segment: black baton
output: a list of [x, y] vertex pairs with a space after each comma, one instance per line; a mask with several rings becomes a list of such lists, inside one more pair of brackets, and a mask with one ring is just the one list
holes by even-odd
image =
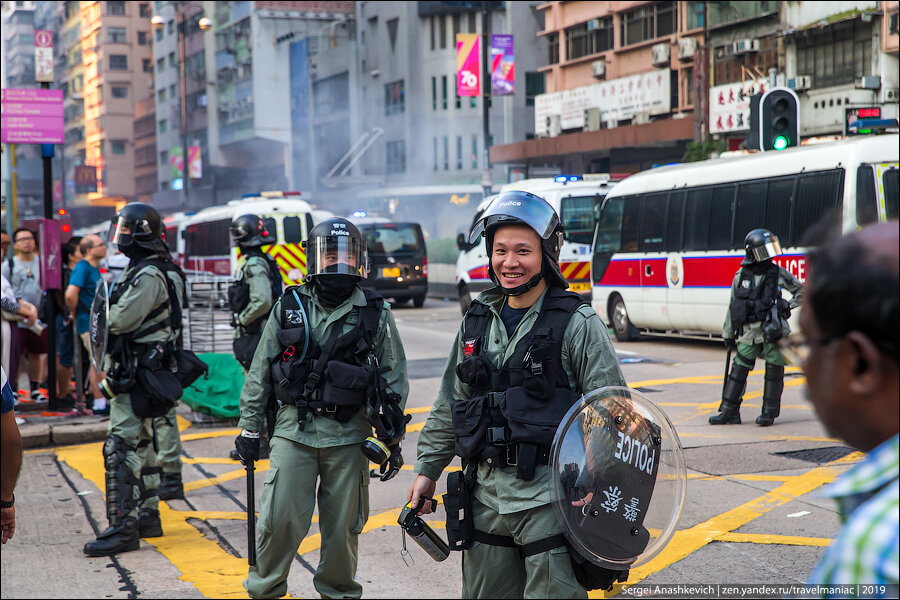
[[725, 365], [725, 369], [723, 383], [722, 394], [724, 397], [725, 386], [726, 386], [730, 370], [732, 350], [729, 344], [727, 351], [727, 355]]
[[255, 470], [254, 461], [249, 460], [245, 463], [247, 482], [247, 519], [248, 541], [248, 566], [254, 566], [256, 562], [255, 523]]

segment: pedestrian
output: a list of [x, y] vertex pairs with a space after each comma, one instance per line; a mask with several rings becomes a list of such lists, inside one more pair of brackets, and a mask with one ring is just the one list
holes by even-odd
[[5, 369], [0, 368], [0, 389], [2, 389], [2, 408], [0, 408], [0, 541], [4, 544], [15, 535], [15, 502], [14, 491], [21, 466], [22, 458], [22, 442], [15, 418], [13, 393]]
[[[54, 299], [58, 305], [55, 319], [56, 335], [57, 374], [56, 374], [57, 392], [56, 405], [48, 407], [51, 411], [55, 410], [65, 412], [69, 412], [76, 408], [77, 403], [75, 389], [70, 385], [73, 374], [74, 354], [74, 330], [72, 322], [75, 315], [68, 308], [65, 298], [65, 292], [73, 270], [82, 257], [79, 245], [82, 238], [78, 236], [74, 236], [62, 245], [62, 260], [61, 287], [54, 294]], [[85, 409], [85, 405], [79, 405], [78, 414], [90, 414]]]
[[[745, 239], [746, 254], [733, 280], [730, 301], [723, 328], [723, 337], [728, 351], [737, 350], [723, 389], [719, 413], [708, 418], [711, 425], [741, 424], [739, 411], [748, 375], [758, 356], [763, 355], [765, 362], [764, 386], [761, 413], [755, 422], [761, 426], [771, 426], [780, 413], [785, 361], [776, 343], [790, 334], [789, 318], [791, 310], [800, 304], [802, 297], [802, 285], [790, 272], [776, 264], [773, 259], [782, 253], [778, 237], [767, 229], [754, 229], [748, 233]], [[782, 299], [782, 288], [793, 296], [789, 302]]]
[[308, 271], [305, 285], [289, 287], [271, 310], [241, 393], [241, 433], [234, 442], [243, 464], [257, 460], [267, 405], [277, 410], [277, 420], [270, 432], [270, 467], [260, 499], [256, 564], [250, 567], [244, 586], [252, 598], [276, 598], [287, 594], [286, 580], [300, 544], [308, 532], [317, 500], [319, 508], [319, 528], [322, 538], [320, 560], [312, 582], [322, 597], [360, 598], [363, 586], [356, 579], [358, 538], [369, 516], [369, 459], [380, 465], [382, 482], [394, 477], [403, 463], [400, 445], [408, 418], [403, 415], [408, 389], [404, 352], [389, 305], [380, 296], [359, 286], [368, 273], [365, 241], [357, 228], [345, 219], [333, 217], [314, 226], [305, 245]]
[[1, 225], [2, 229], [0, 229], [0, 257], [5, 257], [11, 244], [11, 240], [9, 234], [7, 233], [5, 224]]
[[[2, 274], [10, 281], [17, 296], [40, 308], [43, 293], [40, 278], [40, 259], [38, 255], [35, 234], [30, 229], [20, 228], [15, 230], [13, 237], [15, 256], [7, 255], [2, 264]], [[47, 397], [40, 389], [40, 384], [47, 379], [47, 332], [43, 323], [39, 332], [19, 321], [19, 343], [18, 354], [27, 358], [27, 372], [30, 384], [30, 397], [20, 401], [47, 402]], [[10, 373], [13, 383], [18, 382], [18, 373]]]
[[[83, 365], [89, 365], [91, 353], [90, 331], [90, 314], [97, 286], [101, 278], [100, 264], [107, 254], [107, 249], [99, 235], [91, 234], [80, 240], [80, 250], [82, 258], [75, 266], [66, 288], [65, 296], [68, 312], [73, 315], [75, 331], [79, 341]], [[89, 375], [89, 391], [86, 395], [86, 404], [92, 412], [99, 414], [109, 414], [105, 399], [98, 389], [100, 375], [93, 367], [84, 370]]]
[[132, 202], [118, 212], [112, 226], [111, 239], [131, 262], [110, 294], [108, 325], [110, 340], [104, 360], [106, 376], [98, 387], [111, 403], [108, 435], [103, 447], [106, 476], [106, 499], [109, 527], [83, 548], [86, 555], [93, 556], [108, 556], [139, 549], [139, 537], [158, 537], [163, 535], [158, 508], [159, 469], [153, 444], [152, 423], [155, 417], [174, 415], [174, 406], [181, 394], [181, 385], [172, 370], [174, 365], [173, 348], [181, 322], [183, 301], [183, 288], [172, 285], [169, 271], [177, 270], [162, 239], [162, 222], [158, 212], [152, 206]]
[[[893, 589], [870, 587], [873, 597], [896, 597], [900, 580], [900, 555], [898, 551], [898, 528], [900, 524], [900, 456], [898, 414], [900, 391], [900, 305], [898, 285], [900, 231], [897, 220], [868, 227], [816, 248], [809, 256], [807, 285], [799, 320], [804, 339], [786, 344], [786, 354], [803, 369], [807, 379], [807, 395], [829, 434], [866, 453], [863, 460], [839, 476], [824, 492], [837, 502], [843, 527], [810, 576], [807, 583], [828, 586], [849, 584], [880, 585], [893, 584]], [[846, 597], [846, 593], [835, 591], [823, 595]]]
[[[35, 325], [38, 315], [38, 308], [22, 298], [17, 298], [12, 286], [5, 276], [0, 275], [0, 281], [2, 285], [0, 295], [0, 306], [2, 306], [2, 313], [0, 337], [0, 365], [9, 373], [18, 373], [20, 357], [18, 350], [20, 330], [17, 324], [22, 321], [28, 328]], [[18, 398], [15, 382], [11, 382], [14, 398]]]
[[[272, 306], [281, 297], [283, 280], [278, 265], [272, 257], [261, 250], [261, 246], [275, 243], [275, 239], [266, 229], [263, 220], [253, 213], [236, 217], [232, 222], [230, 229], [233, 241], [237, 246], [241, 255], [236, 268], [235, 281], [229, 289], [229, 302], [232, 315], [232, 326], [235, 327], [233, 349], [236, 358], [243, 368], [246, 377]], [[263, 428], [260, 432], [260, 459], [269, 458], [268, 438]], [[229, 456], [234, 460], [240, 459], [235, 448]]]
[[[563, 228], [553, 208], [542, 198], [519, 190], [498, 195], [473, 228], [472, 238], [484, 233], [492, 287], [478, 295], [465, 316], [451, 350], [438, 395], [420, 437], [414, 470], [418, 475], [407, 497], [417, 507], [420, 497], [433, 497], [439, 476], [457, 454], [462, 458], [466, 484], [454, 505], [471, 507], [463, 513], [448, 508], [447, 523], [467, 519], [475, 530], [452, 544], [462, 548], [462, 596], [468, 598], [586, 598], [586, 584], [576, 574], [567, 545], [551, 504], [551, 476], [548, 466], [551, 442], [562, 418], [582, 395], [604, 386], [625, 386], [607, 329], [595, 312], [568, 289], [558, 264]], [[433, 504], [427, 502], [420, 514], [432, 513]]]

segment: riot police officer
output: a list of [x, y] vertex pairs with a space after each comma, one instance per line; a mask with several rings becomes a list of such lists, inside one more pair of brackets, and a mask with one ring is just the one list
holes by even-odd
[[[471, 242], [484, 232], [493, 288], [481, 293], [466, 314], [450, 354], [437, 399], [420, 436], [415, 471], [418, 475], [407, 497], [416, 505], [420, 496], [433, 497], [437, 480], [456, 454], [462, 457], [464, 477], [448, 476], [447, 529], [452, 549], [463, 549], [463, 597], [507, 598], [522, 597], [586, 598], [586, 585], [577, 574], [552, 507], [548, 458], [554, 434], [567, 410], [585, 393], [604, 386], [625, 386], [608, 333], [598, 315], [568, 288], [557, 264], [564, 231], [553, 208], [541, 198], [527, 192], [509, 191], [497, 197], [472, 229]], [[420, 513], [431, 512], [430, 502]]]
[[[235, 327], [233, 348], [235, 356], [244, 369], [245, 379], [260, 339], [264, 325], [274, 302], [280, 298], [282, 291], [282, 279], [278, 265], [271, 256], [261, 250], [261, 246], [275, 243], [275, 239], [266, 229], [263, 220], [253, 213], [235, 217], [230, 227], [232, 238], [241, 253], [235, 276], [235, 281], [229, 289], [229, 305], [233, 316], [231, 324]], [[268, 439], [261, 431], [260, 458], [269, 458]], [[232, 450], [230, 457], [234, 460], [240, 459], [236, 450]]]
[[271, 311], [241, 393], [241, 433], [234, 442], [243, 463], [257, 459], [264, 412], [273, 397], [277, 413], [270, 440], [270, 467], [260, 499], [256, 564], [250, 567], [244, 586], [253, 598], [281, 597], [287, 592], [286, 580], [297, 549], [309, 529], [316, 499], [319, 503], [319, 527], [322, 534], [322, 550], [313, 585], [323, 597], [360, 597], [363, 588], [356, 579], [358, 537], [368, 517], [369, 459], [380, 465], [381, 480], [391, 479], [403, 464], [400, 445], [408, 418], [403, 415], [408, 389], [404, 352], [389, 305], [380, 296], [359, 287], [367, 272], [366, 245], [358, 229], [346, 219], [332, 218], [314, 226], [305, 245], [308, 272], [305, 285], [288, 287]]
[[183, 280], [162, 238], [162, 223], [158, 213], [151, 205], [133, 203], [121, 208], [113, 222], [110, 238], [131, 261], [109, 298], [108, 319], [109, 343], [104, 360], [106, 375], [99, 387], [111, 402], [108, 436], [103, 447], [106, 475], [106, 498], [109, 527], [83, 549], [89, 556], [105, 556], [138, 549], [140, 537], [157, 537], [163, 535], [159, 514], [157, 491], [160, 471], [152, 441], [152, 420], [166, 415], [172, 423], [176, 434], [174, 406], [181, 393], [181, 386], [174, 372], [174, 345], [180, 325], [183, 296]]
[[[779, 415], [783, 382], [785, 361], [775, 343], [790, 333], [788, 320], [791, 310], [800, 304], [802, 297], [802, 285], [791, 273], [774, 263], [773, 259], [782, 253], [779, 240], [771, 231], [762, 228], [750, 231], [745, 238], [745, 257], [733, 280], [730, 303], [723, 328], [723, 338], [730, 351], [736, 349], [736, 355], [724, 384], [719, 412], [709, 418], [709, 423], [715, 425], [741, 423], [739, 410], [748, 375], [759, 355], [764, 355], [765, 368], [762, 412], [755, 422], [761, 426], [770, 426]], [[789, 302], [781, 298], [781, 289], [787, 290], [792, 296]]]

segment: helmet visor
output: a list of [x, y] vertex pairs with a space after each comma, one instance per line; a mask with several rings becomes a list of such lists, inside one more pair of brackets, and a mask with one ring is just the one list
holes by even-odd
[[524, 223], [536, 231], [542, 239], [547, 239], [559, 223], [559, 218], [551, 205], [539, 197], [529, 193], [520, 191], [511, 191], [500, 195], [489, 205], [479, 220], [473, 227], [469, 237], [469, 242], [474, 243], [483, 232], [488, 225], [501, 224], [505, 221], [515, 222], [519, 221]]
[[764, 244], [752, 247], [751, 251], [754, 259], [758, 262], [769, 260], [782, 254], [780, 243], [777, 237], [774, 236], [766, 240]]
[[114, 218], [111, 222], [108, 238], [112, 244], [119, 244], [124, 243], [127, 245], [130, 236], [133, 236], [132, 223], [121, 217]]
[[346, 274], [367, 278], [367, 254], [364, 242], [354, 237], [349, 237], [327, 236], [329, 237], [316, 237], [309, 240], [307, 244], [307, 275], [312, 276], [326, 274]]

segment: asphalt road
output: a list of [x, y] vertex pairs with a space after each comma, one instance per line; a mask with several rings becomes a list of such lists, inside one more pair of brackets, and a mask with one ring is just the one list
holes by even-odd
[[[679, 434], [688, 467], [687, 493], [677, 530], [668, 546], [652, 561], [632, 570], [625, 590], [614, 590], [621, 598], [637, 593], [632, 584], [711, 586], [691, 595], [713, 596], [728, 584], [789, 584], [803, 582], [840, 527], [834, 504], [816, 493], [861, 456], [826, 434], [804, 396], [803, 373], [788, 369], [781, 416], [771, 428], [756, 427], [763, 385], [763, 364], [758, 363], [748, 382], [741, 425], [710, 427], [706, 419], [718, 408], [725, 354], [721, 343], [658, 339], [615, 344], [626, 380], [663, 408]], [[247, 571], [245, 474], [240, 464], [227, 458], [236, 428], [192, 424], [190, 409], [180, 407], [187, 500], [160, 503], [165, 537], [142, 540], [140, 550], [111, 558], [85, 558], [81, 546], [106, 526], [101, 442], [27, 452], [17, 490], [17, 535], [2, 551], [2, 598], [212, 598], [247, 597], [241, 585]], [[423, 308], [396, 306], [394, 312], [407, 354], [411, 388], [407, 410], [413, 417], [403, 451], [407, 467], [388, 484], [372, 479], [370, 518], [360, 539], [359, 577], [366, 597], [429, 598], [460, 597], [460, 555], [437, 564], [409, 540], [414, 565], [406, 566], [400, 556], [401, 536], [396, 520], [412, 481], [416, 443], [437, 391], [444, 362], [460, 321], [458, 303], [429, 298]], [[311, 575], [318, 561], [320, 541], [316, 521], [300, 546], [287, 585], [293, 597], [316, 597]], [[256, 474], [256, 491], [262, 490], [269, 464], [262, 460]], [[442, 510], [428, 519], [442, 536], [445, 516]]]

